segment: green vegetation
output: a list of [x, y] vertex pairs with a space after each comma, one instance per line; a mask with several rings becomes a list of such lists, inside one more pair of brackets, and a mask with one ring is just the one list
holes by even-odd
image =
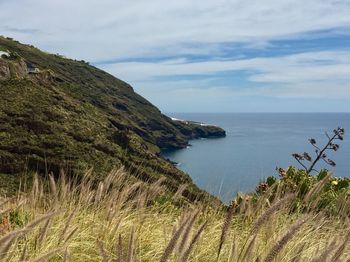
[[[228, 207], [195, 186], [189, 177], [158, 155], [161, 148], [180, 148], [187, 145], [188, 139], [200, 137], [218, 137], [226, 135], [222, 129], [212, 126], [203, 126], [193, 122], [172, 121], [146, 100], [136, 94], [128, 84], [84, 62], [71, 60], [58, 55], [51, 55], [29, 46], [0, 37], [0, 50], [10, 50], [11, 58], [0, 58], [0, 208], [0, 261], [11, 261], [215, 261], [348, 261], [350, 235], [348, 218], [350, 214], [350, 180], [346, 178], [335, 178], [324, 169], [312, 176], [317, 162], [322, 160], [331, 166], [336, 164], [325, 155], [326, 150], [336, 150], [340, 147], [334, 141], [343, 139], [344, 130], [340, 128], [335, 130], [325, 147], [319, 148], [314, 139], [309, 139], [316, 151], [315, 160], [307, 153], [293, 155], [303, 168], [279, 169], [280, 178], [270, 177], [251, 194], [239, 194]], [[31, 74], [27, 67], [40, 69]]]
[[[277, 180], [263, 192], [251, 195], [239, 195], [229, 207], [213, 206], [204, 202], [190, 203], [183, 196], [183, 186], [174, 194], [170, 194], [162, 179], [152, 184], [142, 182], [120, 170], [115, 170], [96, 185], [91, 173], [86, 173], [83, 180], [69, 177], [62, 173], [56, 180], [52, 175], [42, 179], [36, 175], [32, 176], [31, 186], [27, 187], [28, 183], [21, 183], [21, 189], [14, 198], [1, 198], [0, 255], [2, 260], [11, 261], [309, 261], [346, 261], [350, 254], [349, 243], [348, 219], [350, 207], [348, 199], [344, 196], [349, 194], [349, 187], [336, 188], [334, 181], [343, 181], [332, 177], [328, 174], [317, 177], [306, 191], [300, 183], [291, 183], [290, 176], [303, 173], [291, 167], [281, 180]], [[341, 191], [334, 202], [324, 203], [322, 195], [330, 190], [331, 186], [335, 192]], [[334, 206], [337, 212], [320, 212]]]
[[[263, 193], [276, 185], [280, 188], [284, 188], [289, 191], [297, 188], [299, 189], [297, 197], [300, 201], [295, 203], [295, 208], [298, 209], [302, 208], [303, 209], [311, 208], [303, 205], [303, 198], [307, 198], [309, 203], [313, 202], [312, 209], [314, 209], [332, 214], [350, 214], [350, 210], [343, 210], [344, 206], [339, 206], [339, 201], [344, 203], [348, 202], [350, 197], [348, 189], [350, 182], [350, 178], [337, 178], [331, 177], [327, 170], [322, 170], [318, 172], [315, 168], [320, 160], [331, 166], [336, 166], [336, 163], [327, 156], [328, 151], [337, 151], [341, 146], [335, 142], [344, 140], [345, 131], [344, 128], [337, 127], [339, 128], [334, 129], [332, 135], [326, 134], [328, 141], [324, 146], [319, 146], [314, 138], [309, 139], [309, 142], [315, 150], [315, 158], [311, 157], [309, 153], [305, 152], [301, 154], [294, 154], [292, 155], [301, 166], [303, 169], [297, 169], [293, 167], [289, 167], [287, 171], [282, 168], [277, 169], [282, 180], [278, 181], [273, 177], [268, 177], [265, 183], [260, 184], [257, 189], [257, 193]], [[311, 172], [316, 172], [316, 176], [310, 176]]]
[[[94, 168], [94, 177], [98, 180], [102, 180], [114, 166], [125, 166], [128, 172], [145, 181], [155, 181], [163, 176], [167, 177], [166, 184], [174, 193], [180, 184], [187, 183], [186, 195], [192, 200], [210, 196], [196, 187], [189, 177], [159, 155], [160, 148], [181, 148], [187, 146], [189, 138], [225, 136], [225, 132], [220, 128], [212, 126], [201, 126], [197, 124], [173, 121], [146, 100], [134, 92], [130, 85], [84, 62], [68, 59], [61, 56], [48, 54], [28, 45], [24, 45], [10, 39], [0, 37], [0, 48], [8, 50], [12, 54], [16, 54], [16, 58], [10, 59], [0, 58], [0, 173], [21, 174], [28, 169], [44, 174], [51, 172], [57, 175], [62, 168], [69, 174], [82, 175], [90, 168]], [[41, 70], [35, 73], [28, 71], [28, 67]]]

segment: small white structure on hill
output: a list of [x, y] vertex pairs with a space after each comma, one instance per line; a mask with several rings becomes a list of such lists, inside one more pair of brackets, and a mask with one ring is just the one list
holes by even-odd
[[4, 57], [9, 57], [10, 55], [8, 52], [4, 51], [0, 51], [0, 57], [6, 56]]

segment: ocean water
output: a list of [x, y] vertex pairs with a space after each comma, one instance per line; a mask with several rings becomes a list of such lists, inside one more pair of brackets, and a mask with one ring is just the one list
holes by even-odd
[[[168, 113], [167, 115], [175, 118], [198, 121], [223, 127], [227, 133], [226, 138], [190, 140], [191, 146], [185, 149], [162, 151], [164, 156], [178, 163], [178, 168], [189, 174], [198, 186], [220, 197], [223, 201], [228, 201], [234, 197], [237, 192], [247, 192], [254, 191], [259, 182], [268, 176], [273, 175], [277, 176], [276, 167], [287, 167], [291, 165], [299, 166], [297, 162], [292, 158], [291, 154], [305, 152], [314, 153], [314, 149], [308, 142], [309, 137], [315, 138], [320, 146], [325, 144], [326, 140], [325, 132], [331, 133], [334, 128], [340, 126], [345, 128], [345, 136], [343, 141], [339, 141], [340, 149], [336, 152], [329, 152], [328, 156], [336, 162], [336, 167], [327, 166], [329, 170], [339, 177], [350, 177], [350, 113], [228, 113], [216, 114], [182, 113]], [[316, 168], [323, 168], [324, 164], [320, 163]]]

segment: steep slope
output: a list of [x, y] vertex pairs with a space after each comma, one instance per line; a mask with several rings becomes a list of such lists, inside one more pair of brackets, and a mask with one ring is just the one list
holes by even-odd
[[174, 121], [164, 115], [152, 104], [133, 91], [131, 86], [107, 73], [94, 67], [83, 61], [73, 60], [43, 52], [31, 46], [21, 44], [11, 39], [0, 37], [0, 173], [18, 173], [27, 168], [41, 172], [51, 171], [57, 173], [62, 168], [71, 173], [80, 174], [93, 166], [96, 176], [102, 177], [115, 166], [124, 166], [133, 173], [137, 172], [142, 180], [154, 180], [165, 174], [170, 189], [174, 191], [182, 183], [190, 184], [187, 194], [191, 199], [202, 194], [187, 175], [177, 169], [159, 155], [159, 148], [182, 148], [188, 145], [188, 139], [202, 137], [219, 137], [225, 135], [225, 131], [220, 128], [212, 126], [203, 126], [189, 122]]

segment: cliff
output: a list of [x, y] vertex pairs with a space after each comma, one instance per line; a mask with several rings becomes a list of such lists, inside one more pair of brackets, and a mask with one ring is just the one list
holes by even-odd
[[214, 126], [204, 126], [191, 122], [183, 122], [175, 121], [164, 115], [148, 101], [136, 93], [129, 84], [83, 61], [78, 61], [43, 52], [31, 46], [21, 44], [8, 38], [0, 37], [0, 100], [0, 172], [16, 174], [28, 169], [43, 173], [52, 171], [57, 174], [61, 168], [72, 174], [82, 174], [92, 166], [97, 179], [104, 177], [113, 167], [122, 166], [143, 180], [153, 181], [162, 176], [166, 176], [169, 189], [175, 191], [180, 184], [186, 183], [190, 185], [187, 194], [190, 198], [202, 197], [204, 193], [195, 186], [189, 177], [160, 156], [160, 148], [182, 148], [187, 146], [189, 139], [204, 137], [218, 137], [225, 136], [225, 130]]

